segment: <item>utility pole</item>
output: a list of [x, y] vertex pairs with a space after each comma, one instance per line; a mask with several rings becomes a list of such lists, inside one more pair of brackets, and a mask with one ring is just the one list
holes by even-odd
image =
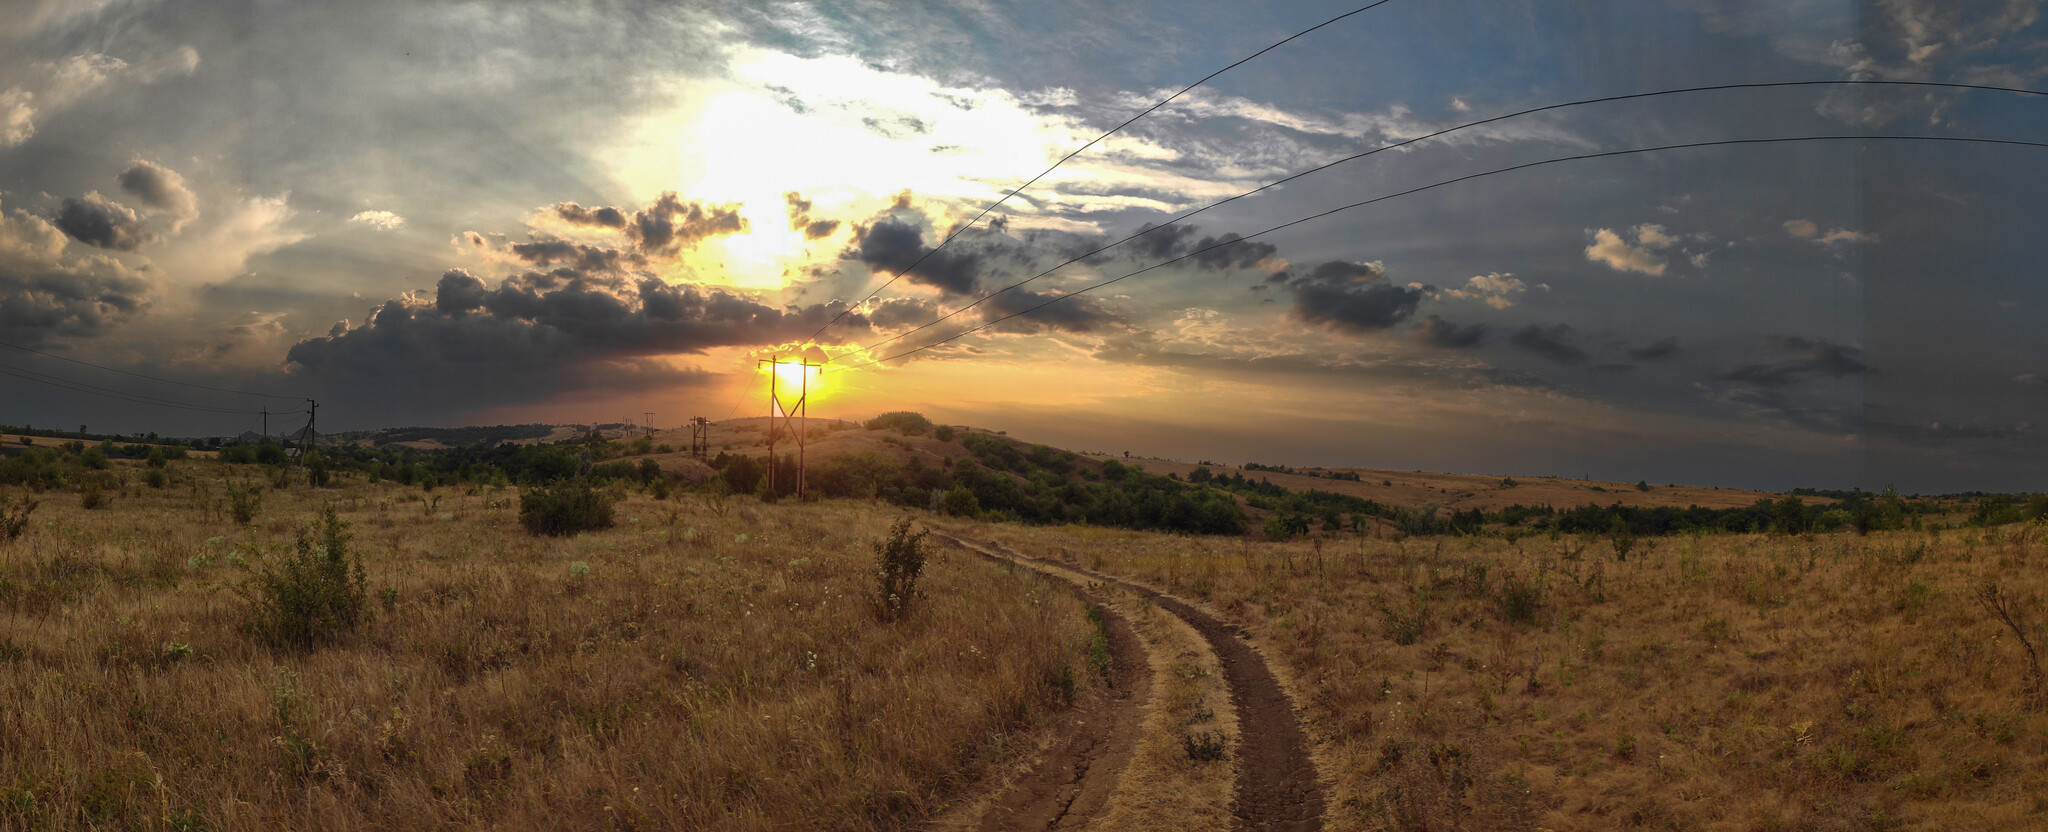
[[308, 422], [302, 437], [301, 454], [299, 458], [299, 466], [302, 470], [306, 464], [306, 460], [312, 449], [315, 430], [317, 409], [318, 405], [316, 400], [308, 398], [307, 402], [308, 408]]
[[263, 405], [262, 412], [263, 417], [262, 422], [263, 436], [259, 441], [259, 445], [269, 436], [268, 432], [267, 421], [268, 418], [267, 405]]
[[[771, 405], [768, 444], [769, 453], [768, 482], [771, 492], [776, 488], [775, 478], [776, 462], [774, 449], [778, 431], [795, 423], [799, 456], [796, 473], [795, 494], [800, 499], [805, 491], [804, 452], [806, 443], [808, 376], [813, 367], [822, 371], [823, 363], [812, 363], [808, 357], [800, 356], [798, 363], [767, 359], [757, 362], [769, 365], [771, 378], [770, 391]], [[799, 396], [792, 407], [783, 408], [778, 397], [778, 366], [801, 366]]]
[[643, 412], [645, 419], [644, 425], [648, 433], [652, 434], [655, 430], [652, 423], [654, 412]]
[[702, 461], [708, 459], [709, 437], [709, 420], [701, 416], [696, 416], [691, 421], [692, 437], [691, 454]]

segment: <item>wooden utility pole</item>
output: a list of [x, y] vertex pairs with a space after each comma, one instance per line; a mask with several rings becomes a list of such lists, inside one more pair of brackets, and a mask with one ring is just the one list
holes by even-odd
[[259, 445], [269, 436], [267, 422], [268, 418], [267, 405], [264, 405], [262, 409], [262, 423], [263, 435], [259, 440]]
[[318, 403], [313, 399], [307, 399], [308, 411], [308, 422], [302, 434], [301, 452], [298, 462], [301, 469], [305, 468], [307, 456], [311, 453], [315, 431], [316, 418]]

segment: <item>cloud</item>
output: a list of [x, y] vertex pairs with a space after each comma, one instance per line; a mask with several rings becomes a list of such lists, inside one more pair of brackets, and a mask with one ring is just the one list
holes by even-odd
[[791, 191], [785, 194], [791, 230], [803, 232], [807, 240], [815, 240], [830, 236], [841, 223], [836, 220], [813, 219], [810, 214], [813, 204], [810, 200], [803, 199], [799, 192]]
[[1539, 324], [1529, 324], [1510, 335], [1509, 340], [1513, 345], [1558, 363], [1571, 364], [1583, 363], [1590, 358], [1589, 354], [1576, 344], [1576, 332], [1567, 324], [1559, 323], [1546, 327]]
[[[1589, 261], [1603, 264], [1617, 271], [1632, 271], [1655, 277], [1662, 276], [1667, 268], [1666, 263], [1647, 248], [1629, 245], [1621, 236], [1611, 229], [1601, 228], [1594, 232], [1594, 242], [1585, 249], [1585, 255]], [[1656, 226], [1644, 226], [1638, 228], [1639, 243], [1641, 228], [1660, 228]], [[1661, 230], [1655, 233], [1661, 235]]]
[[357, 213], [350, 218], [350, 222], [368, 225], [383, 230], [394, 230], [406, 225], [406, 219], [392, 212], [380, 210], [372, 211], [365, 210]]
[[[839, 302], [801, 307], [777, 307], [734, 291], [691, 284], [671, 284], [653, 275], [566, 269], [530, 271], [503, 278], [495, 288], [463, 269], [442, 274], [430, 299], [410, 294], [386, 301], [369, 313], [363, 325], [295, 343], [286, 356], [292, 372], [364, 383], [392, 377], [442, 379], [455, 384], [482, 377], [523, 389], [512, 396], [526, 399], [576, 387], [579, 372], [605, 372], [622, 364], [650, 368], [658, 357], [730, 346], [764, 346], [805, 338], [845, 307]], [[872, 334], [865, 317], [856, 311], [842, 321], [842, 329], [855, 334]]]
[[44, 219], [20, 210], [0, 211], [0, 336], [11, 342], [37, 344], [56, 336], [87, 337], [99, 334], [111, 324], [136, 314], [143, 306], [152, 288], [145, 275], [103, 255], [66, 256], [66, 234]]
[[1458, 325], [1444, 320], [1437, 315], [1429, 315], [1422, 320], [1416, 331], [1423, 342], [1431, 346], [1452, 349], [1462, 349], [1476, 346], [1484, 342], [1488, 333], [1487, 327], [1483, 324]]
[[1641, 347], [1628, 350], [1628, 356], [1641, 361], [1657, 361], [1670, 358], [1682, 351], [1675, 337], [1666, 337], [1654, 343]]
[[623, 229], [627, 222], [625, 214], [613, 207], [601, 207], [593, 209], [587, 209], [575, 202], [563, 202], [555, 205], [550, 209], [557, 217], [573, 225], [617, 229]]
[[103, 197], [96, 191], [89, 191], [81, 198], [66, 198], [56, 218], [56, 226], [74, 239], [92, 246], [117, 251], [133, 251], [144, 243], [147, 238], [142, 229], [140, 220], [132, 209]]
[[1819, 226], [1810, 220], [1794, 219], [1785, 222], [1783, 226], [1788, 233], [1795, 237], [1810, 239], [1814, 238], [1819, 232]]
[[1384, 330], [1411, 317], [1429, 289], [1422, 286], [1398, 286], [1387, 281], [1384, 265], [1377, 261], [1365, 262], [1334, 260], [1318, 265], [1306, 275], [1288, 280], [1286, 285], [1295, 294], [1294, 317], [1303, 321], [1323, 324], [1333, 329], [1356, 333]]
[[[140, 66], [132, 66], [122, 59], [99, 53], [81, 53], [53, 61], [36, 62], [29, 67], [31, 77], [0, 92], [0, 150], [22, 145], [36, 134], [37, 120], [47, 117], [108, 86], [118, 78], [129, 77], [143, 84], [152, 84], [167, 77], [191, 74], [198, 64], [198, 53], [189, 46], [183, 46], [147, 59]], [[6, 42], [8, 27], [0, 22], [0, 42]], [[9, 8], [10, 15], [18, 10]]]
[[0, 92], [0, 149], [15, 147], [27, 141], [34, 133], [36, 111], [32, 105], [35, 94], [17, 86]]
[[652, 204], [629, 214], [614, 207], [586, 208], [575, 202], [558, 203], [547, 209], [553, 216], [574, 226], [621, 230], [645, 255], [670, 256], [707, 238], [746, 232], [750, 224], [739, 212], [738, 204], [720, 205], [681, 200], [674, 191], [663, 192]]
[[1879, 241], [1879, 236], [1874, 233], [1866, 232], [1856, 232], [1843, 229], [1834, 229], [1819, 238], [1816, 242], [1826, 245], [1830, 245], [1846, 243], [1873, 243]]
[[852, 251], [859, 260], [874, 270], [902, 276], [914, 284], [937, 289], [947, 295], [964, 295], [978, 293], [984, 262], [980, 254], [951, 247], [928, 255], [919, 227], [891, 216], [871, 225], [855, 228], [856, 246]]
[[1075, 334], [1088, 334], [1103, 330], [1128, 327], [1128, 321], [1092, 296], [1075, 296], [1052, 302], [1064, 296], [1054, 293], [1042, 293], [1019, 289], [1011, 289], [995, 295], [980, 307], [984, 321], [992, 321], [1014, 314], [1034, 309], [1029, 315], [1014, 318], [1000, 326], [1011, 331], [1035, 331], [1049, 329]]
[[148, 210], [162, 214], [169, 223], [169, 233], [175, 234], [199, 214], [196, 196], [185, 184], [182, 176], [175, 171], [152, 162], [138, 159], [119, 175], [118, 181], [123, 191], [134, 197]]
[[1524, 282], [1513, 277], [1510, 272], [1474, 276], [1468, 279], [1464, 288], [1446, 290], [1445, 294], [1454, 298], [1479, 300], [1496, 309], [1505, 309], [1515, 305], [1510, 296], [1523, 293], [1526, 289]]
[[1640, 247], [1651, 250], [1659, 250], [1670, 247], [1678, 242], [1678, 238], [1669, 235], [1663, 225], [1655, 224], [1644, 224], [1636, 227], [1635, 231]]
[[683, 203], [673, 191], [665, 192], [650, 206], [635, 213], [632, 224], [627, 227], [628, 233], [646, 253], [672, 254], [705, 238], [744, 232], [748, 227], [748, 221], [739, 215], [737, 205], [709, 205], [695, 202]]
[[1715, 375], [1719, 379], [1763, 387], [1782, 387], [1810, 378], [1841, 378], [1870, 372], [1860, 348], [1834, 343], [1826, 340], [1789, 336], [1770, 336], [1765, 339], [1764, 348], [1771, 358], [1740, 363], [1723, 369]]

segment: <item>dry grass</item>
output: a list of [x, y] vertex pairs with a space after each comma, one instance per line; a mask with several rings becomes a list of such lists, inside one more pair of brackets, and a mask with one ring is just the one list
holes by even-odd
[[2024, 649], [1978, 598], [1984, 581], [1998, 581], [2037, 648], [2048, 644], [2048, 584], [2041, 528], [2009, 527], [1987, 531], [1812, 537], [1718, 536], [1641, 541], [1625, 562], [1602, 540], [1358, 539], [1273, 544], [1075, 529], [1038, 532], [1039, 548], [1170, 591], [1245, 625], [1298, 701], [1331, 792], [1330, 829], [1677, 829], [1681, 830], [2036, 829], [2048, 824], [2048, 720], [2034, 699]]
[[[519, 531], [512, 492], [465, 493], [352, 483], [340, 489], [269, 491], [248, 528], [224, 516], [220, 466], [173, 462], [169, 488], [127, 487], [109, 510], [85, 512], [74, 495], [50, 493], [23, 537], [0, 549], [0, 829], [428, 829], [884, 829], [915, 825], [1012, 753], [1011, 740], [1055, 705], [1061, 668], [1083, 669], [1092, 629], [1079, 602], [1041, 579], [947, 552], [935, 555], [923, 581], [929, 600], [903, 623], [879, 624], [868, 603], [874, 542], [893, 517], [863, 506], [660, 503], [635, 496], [619, 506], [619, 528], [566, 540], [537, 540]], [[304, 652], [271, 648], [246, 629], [236, 586], [252, 560], [290, 544], [294, 530], [330, 501], [352, 525], [377, 612], [362, 633], [334, 647]], [[115, 463], [134, 482], [140, 467]]]

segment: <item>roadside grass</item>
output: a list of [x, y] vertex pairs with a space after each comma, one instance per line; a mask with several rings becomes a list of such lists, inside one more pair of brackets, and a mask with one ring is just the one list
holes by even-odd
[[[516, 492], [344, 482], [336, 488], [250, 486], [246, 523], [230, 514], [229, 482], [217, 462], [170, 462], [165, 487], [142, 487], [143, 463], [114, 462], [113, 507], [88, 511], [74, 499], [44, 499], [19, 536], [0, 549], [0, 829], [502, 828], [597, 829], [898, 829], [935, 814], [990, 767], [1015, 755], [1014, 738], [1062, 706], [1064, 684], [1094, 684], [1085, 669], [1092, 627], [1075, 597], [1024, 570], [1000, 570], [967, 555], [936, 552], [921, 575], [922, 602], [896, 622], [873, 614], [875, 542], [886, 538], [895, 513], [855, 504], [722, 504], [618, 492], [616, 528], [548, 539], [521, 531]], [[369, 612], [355, 629], [308, 648], [281, 645], [249, 626], [248, 602], [235, 592], [265, 565], [296, 551], [296, 535], [330, 505], [349, 530], [348, 552], [361, 562]]]
[[1167, 590], [1246, 627], [1297, 702], [1331, 792], [1328, 828], [1338, 830], [1655, 829], [2038, 829], [2048, 817], [2048, 731], [2023, 646], [1981, 600], [1986, 582], [1996, 582], [2037, 649], [2048, 643], [2048, 547], [2039, 526], [1986, 529], [1807, 536], [1709, 536], [1636, 540], [1624, 561], [1605, 540], [1477, 537], [1382, 540], [1346, 535], [1283, 544], [1076, 529], [1037, 529], [1004, 537], [1011, 545]]

